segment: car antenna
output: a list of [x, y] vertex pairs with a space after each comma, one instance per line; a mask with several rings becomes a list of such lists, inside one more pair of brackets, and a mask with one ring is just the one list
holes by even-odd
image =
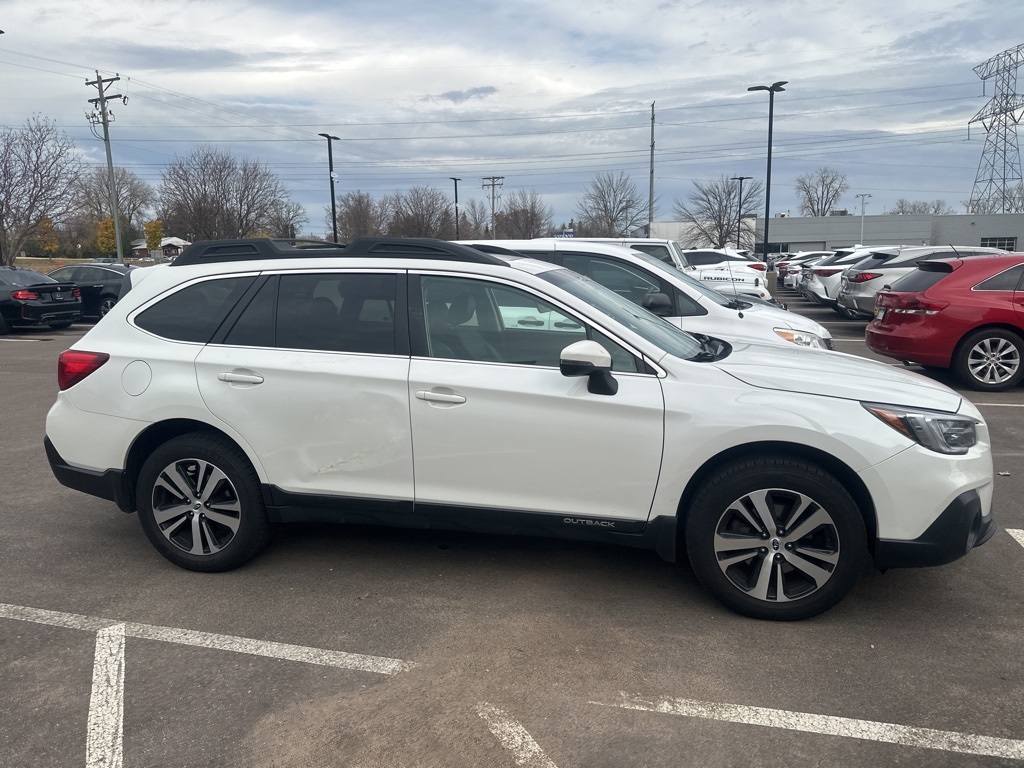
[[962, 258], [956, 249], [952, 244], [949, 244], [950, 249], [951, 248], [958, 258]]

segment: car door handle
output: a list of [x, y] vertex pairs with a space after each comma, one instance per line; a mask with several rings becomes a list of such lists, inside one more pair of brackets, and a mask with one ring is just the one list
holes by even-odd
[[427, 390], [420, 390], [416, 392], [416, 398], [430, 402], [438, 402], [456, 404], [461, 404], [466, 402], [466, 398], [462, 395], [441, 393]]
[[523, 326], [543, 326], [544, 322], [540, 320], [532, 319], [520, 319], [517, 324]]
[[231, 383], [237, 383], [258, 384], [263, 383], [264, 378], [258, 375], [229, 372], [221, 372], [218, 376], [218, 380]]

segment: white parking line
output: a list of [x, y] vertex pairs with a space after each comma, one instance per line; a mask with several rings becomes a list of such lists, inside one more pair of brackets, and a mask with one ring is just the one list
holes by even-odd
[[972, 401], [976, 406], [981, 407], [1000, 407], [1019, 408], [1024, 407], [1024, 404], [1010, 403], [988, 403], [982, 402]]
[[86, 763], [87, 768], [123, 768], [123, 726], [125, 655], [125, 624], [117, 624], [98, 631], [97, 637], [88, 723]]
[[490, 731], [513, 756], [517, 765], [529, 768], [558, 768], [555, 764], [548, 758], [538, 744], [520, 723], [500, 709], [485, 702], [477, 705], [477, 712], [487, 724]]
[[[127, 637], [165, 642], [339, 668], [393, 675], [412, 669], [415, 663], [391, 658], [365, 655], [152, 625], [119, 622], [107, 619], [0, 603], [0, 618], [4, 618], [97, 633], [89, 711], [86, 759], [86, 768], [123, 768], [123, 742], [125, 643]], [[557, 768], [539, 763], [529, 763], [530, 768]]]
[[1024, 760], [1024, 741], [983, 736], [854, 719], [748, 706], [723, 704], [676, 698], [664, 698], [651, 702], [623, 692], [619, 703], [590, 702], [599, 705], [775, 728], [939, 750], [949, 752]]
[[1024, 546], [1024, 530], [1016, 529], [1007, 529], [1007, 533], [1011, 535], [1023, 548]]

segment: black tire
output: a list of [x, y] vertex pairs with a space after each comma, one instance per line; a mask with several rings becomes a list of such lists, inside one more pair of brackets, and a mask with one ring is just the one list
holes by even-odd
[[49, 324], [49, 327], [54, 330], [62, 330], [67, 328], [71, 326], [73, 322], [60, 322], [58, 323], [53, 323]]
[[177, 437], [163, 444], [152, 453], [141, 468], [136, 490], [139, 516], [143, 529], [153, 545], [166, 559], [179, 566], [193, 571], [214, 572], [230, 570], [243, 564], [264, 548], [270, 537], [270, 528], [257, 474], [246, 457], [236, 445], [222, 436], [198, 432]]
[[11, 329], [11, 327], [7, 320], [0, 314], [0, 335], [3, 335], [9, 333]]
[[117, 303], [117, 296], [105, 295], [100, 298], [98, 307], [98, 311], [101, 318], [107, 314]]
[[1019, 334], [998, 328], [976, 330], [960, 342], [954, 355], [952, 366], [957, 376], [965, 386], [978, 391], [1002, 391], [1018, 385], [1024, 377], [1024, 341]]
[[[758, 619], [799, 620], [820, 614], [837, 604], [853, 587], [867, 562], [867, 540], [864, 522], [856, 503], [837, 479], [815, 464], [798, 459], [758, 456], [727, 464], [708, 478], [694, 496], [685, 521], [686, 550], [696, 576], [712, 594], [735, 612]], [[768, 531], [756, 501], [775, 528]]]

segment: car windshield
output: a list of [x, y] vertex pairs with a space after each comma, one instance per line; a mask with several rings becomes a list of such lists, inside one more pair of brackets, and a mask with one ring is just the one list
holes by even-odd
[[689, 360], [701, 354], [703, 350], [702, 345], [692, 336], [592, 280], [565, 268], [549, 270], [539, 276], [596, 308], [655, 346], [676, 357]]
[[0, 272], [0, 284], [11, 286], [22, 287], [41, 284], [53, 283], [57, 281], [47, 276], [32, 270], [24, 269], [7, 269]]
[[637, 252], [638, 259], [655, 272], [671, 281], [682, 282], [691, 287], [715, 303], [721, 306], [730, 306], [731, 301], [723, 295], [695, 278], [643, 252]]

